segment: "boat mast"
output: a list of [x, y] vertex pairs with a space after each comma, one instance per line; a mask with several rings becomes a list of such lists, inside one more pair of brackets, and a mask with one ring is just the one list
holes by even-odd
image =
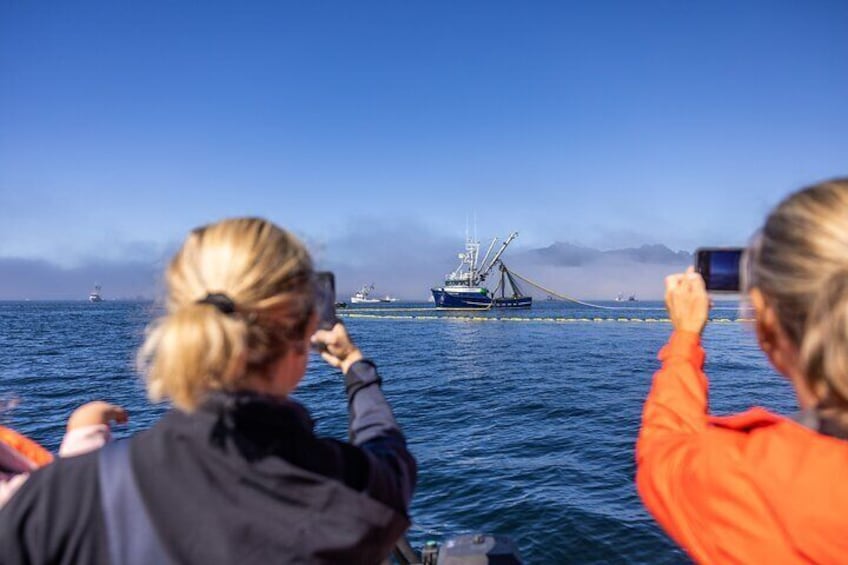
[[504, 266], [502, 262], [500, 266], [501, 276], [501, 280], [500, 284], [501, 290], [501, 297], [505, 299], [505, 287], [506, 269], [505, 264]]
[[468, 279], [467, 283], [469, 286], [473, 285], [476, 267], [477, 258], [474, 249], [473, 241], [470, 235], [469, 228], [469, 219], [467, 214], [466, 216], [466, 253], [465, 259], [468, 266]]
[[467, 246], [469, 258], [469, 276], [468, 285], [473, 286], [477, 284], [478, 274], [477, 275], [478, 265], [479, 243], [470, 239]]
[[482, 261], [481, 262], [481, 269], [485, 265], [489, 256], [491, 251], [498, 239], [496, 236], [492, 241]]
[[498, 261], [508, 246], [514, 239], [518, 237], [518, 232], [512, 232], [508, 237], [503, 243], [501, 247], [496, 254], [492, 259], [490, 264], [484, 269], [483, 269], [479, 275], [480, 281], [484, 280], [489, 273], [493, 267]]

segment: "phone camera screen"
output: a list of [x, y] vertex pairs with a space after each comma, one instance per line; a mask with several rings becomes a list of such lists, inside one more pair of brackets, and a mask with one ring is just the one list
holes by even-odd
[[698, 262], [699, 270], [704, 277], [707, 290], [727, 292], [738, 292], [740, 288], [740, 265], [743, 249], [733, 249], [731, 250], [712, 250], [700, 252]]
[[318, 325], [319, 329], [329, 330], [336, 324], [337, 320], [335, 306], [335, 286], [333, 273], [327, 272], [318, 272], [316, 275], [316, 290], [315, 294], [316, 302], [316, 310], [318, 318]]

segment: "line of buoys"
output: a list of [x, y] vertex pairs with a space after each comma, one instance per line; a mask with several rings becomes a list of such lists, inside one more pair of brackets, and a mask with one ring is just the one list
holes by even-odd
[[[574, 323], [579, 322], [588, 323], [610, 322], [625, 323], [671, 323], [669, 318], [647, 318], [619, 317], [615, 318], [609, 317], [604, 318], [600, 317], [553, 317], [473, 316], [441, 315], [383, 314], [339, 312], [337, 317], [342, 318], [358, 319], [422, 321], [443, 320], [469, 322], [522, 322], [545, 323]], [[751, 323], [754, 319], [744, 318], [715, 318], [710, 320], [711, 323]]]
[[[349, 307], [342, 309], [339, 313], [345, 313], [349, 314], [354, 313], [395, 312], [432, 312], [442, 310], [433, 306], [421, 306], [399, 307], [381, 307], [360, 306], [356, 307]], [[477, 309], [464, 309], [467, 311], [481, 311], [478, 307]]]

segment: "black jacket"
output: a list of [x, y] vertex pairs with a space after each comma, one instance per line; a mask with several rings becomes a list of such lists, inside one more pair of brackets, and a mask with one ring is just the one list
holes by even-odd
[[[144, 502], [159, 537], [174, 563], [230, 564], [275, 563], [380, 563], [409, 525], [407, 510], [416, 478], [416, 464], [382, 394], [374, 365], [367, 361], [354, 364], [345, 378], [349, 402], [351, 444], [315, 437], [307, 411], [294, 401], [273, 399], [253, 394], [214, 394], [192, 415], [172, 410], [152, 428], [135, 436], [130, 443], [130, 460]], [[34, 473], [0, 513], [0, 564], [33, 563], [109, 563], [98, 481], [97, 452], [59, 461]]]

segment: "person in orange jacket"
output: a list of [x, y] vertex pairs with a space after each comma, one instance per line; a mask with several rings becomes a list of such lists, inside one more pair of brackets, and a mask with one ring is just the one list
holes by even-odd
[[[126, 411], [121, 407], [101, 401], [93, 401], [78, 407], [68, 419], [67, 430], [59, 450], [59, 457], [70, 457], [100, 448], [111, 439], [110, 422], [126, 423], [128, 417]], [[35, 441], [7, 427], [0, 425], [0, 509], [12, 497], [27, 479], [32, 471], [51, 463], [54, 459], [51, 453]]]
[[645, 404], [636, 450], [638, 491], [647, 508], [667, 532], [698, 562], [777, 563], [841, 563], [848, 560], [848, 482], [842, 480], [848, 473], [848, 178], [818, 184], [790, 195], [774, 209], [745, 255], [744, 284], [755, 313], [758, 343], [776, 370], [792, 383], [801, 411], [794, 417], [782, 417], [759, 407], [727, 418], [708, 415], [708, 381], [703, 369], [705, 355], [700, 337], [707, 320], [710, 302], [702, 278], [692, 270], [666, 278], [666, 302], [674, 332], [659, 353], [660, 367]]

